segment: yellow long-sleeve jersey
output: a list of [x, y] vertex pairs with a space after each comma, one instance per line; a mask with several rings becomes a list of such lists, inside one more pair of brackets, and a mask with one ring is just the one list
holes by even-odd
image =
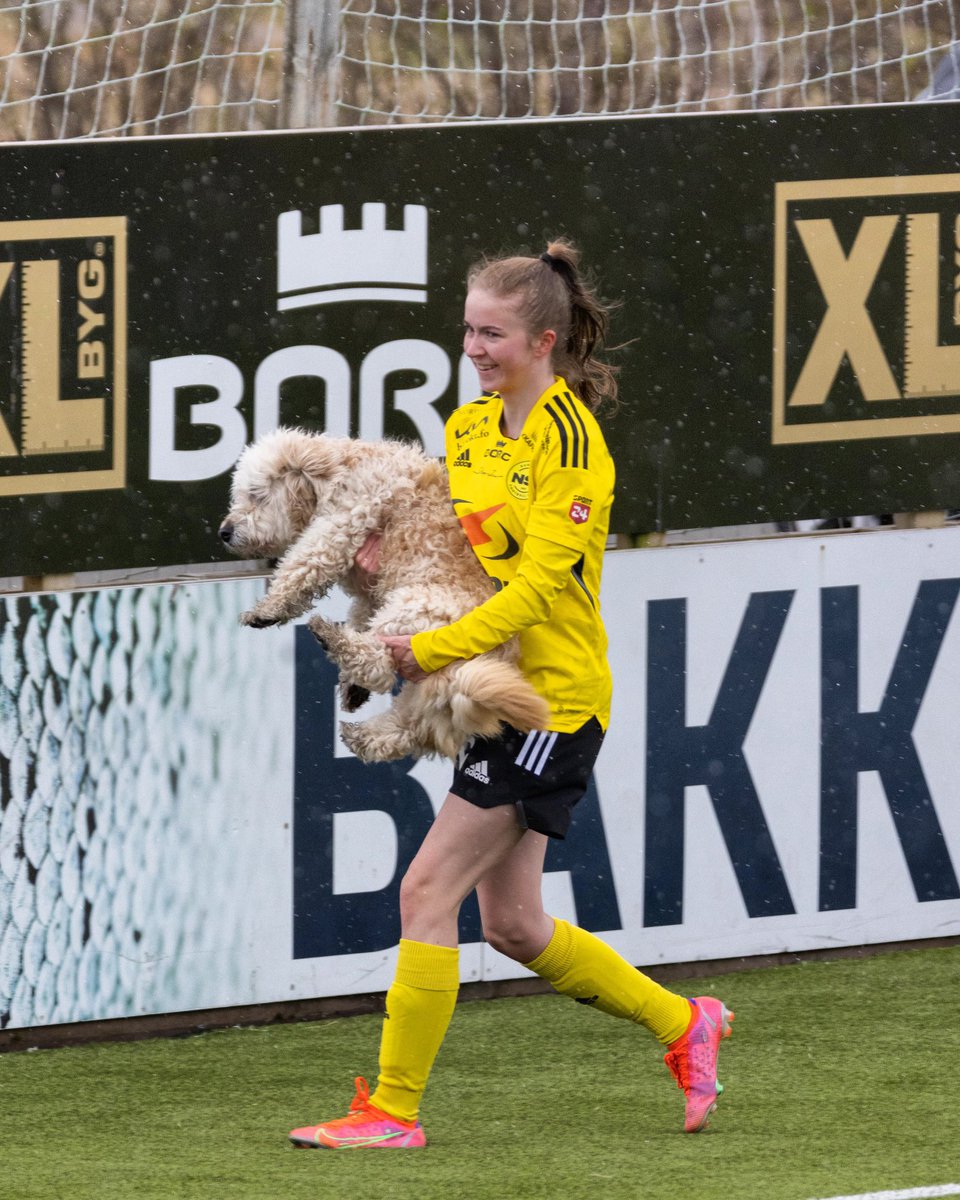
[[414, 635], [412, 653], [425, 670], [434, 671], [454, 660], [474, 657], [519, 634], [522, 672], [551, 706], [550, 729], [570, 733], [594, 715], [606, 729], [610, 712], [611, 678], [606, 656], [607, 639], [599, 607], [600, 580], [615, 479], [614, 465], [596, 420], [561, 377], [539, 397], [517, 440], [501, 433], [502, 399], [494, 393], [457, 409], [446, 424], [446, 452], [454, 509], [483, 567], [499, 588], [495, 595], [453, 624]]

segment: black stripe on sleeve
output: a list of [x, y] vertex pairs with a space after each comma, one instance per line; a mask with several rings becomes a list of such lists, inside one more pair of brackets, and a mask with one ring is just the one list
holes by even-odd
[[585, 424], [575, 402], [569, 392], [564, 392], [565, 397], [569, 402], [571, 414], [582, 432], [583, 443], [583, 457], [582, 466], [584, 470], [588, 469], [588, 436]]
[[554, 398], [556, 404], [565, 419], [571, 437], [572, 453], [572, 466], [587, 469], [589, 444], [587, 429], [577, 408], [577, 404], [570, 392], [565, 392], [562, 397], [558, 395]]
[[549, 404], [545, 404], [545, 409], [549, 414], [553, 420], [557, 428], [561, 444], [561, 467], [566, 467], [568, 463], [569, 442], [567, 430], [563, 422], [554, 409]]
[[580, 464], [580, 432], [578, 426], [563, 399], [557, 394], [555, 401], [565, 420], [571, 436], [571, 466], [577, 468]]

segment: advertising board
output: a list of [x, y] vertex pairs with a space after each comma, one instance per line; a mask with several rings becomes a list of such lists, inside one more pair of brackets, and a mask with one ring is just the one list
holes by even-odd
[[445, 416], [479, 391], [475, 372], [460, 351], [466, 269], [483, 254], [538, 252], [557, 234], [574, 238], [614, 310], [610, 360], [620, 367], [622, 406], [606, 419], [620, 479], [611, 528], [621, 534], [868, 513], [905, 512], [960, 506], [960, 306], [955, 264], [960, 226], [960, 176], [953, 104], [861, 109], [559, 120], [0, 146], [0, 577], [217, 563], [226, 557], [216, 537], [234, 463], [244, 443], [280, 423], [366, 438], [412, 437], [439, 454]]
[[[304, 626], [255, 631], [236, 624], [261, 587], [250, 580], [4, 599], [0, 608], [0, 1028], [377, 992], [390, 985], [399, 930], [399, 878], [447, 790], [451, 765], [434, 759], [362, 766], [339, 741], [336, 675]], [[614, 671], [614, 714], [589, 792], [576, 810], [570, 836], [549, 846], [543, 895], [549, 911], [596, 931], [639, 966], [960, 935], [960, 744], [956, 736], [956, 681], [960, 674], [960, 533], [948, 530], [883, 532], [617, 552], [608, 556], [603, 599]], [[465, 982], [523, 977], [524, 969], [484, 945], [474, 900], [461, 914], [461, 976]], [[341, 596], [323, 605], [336, 616]]]

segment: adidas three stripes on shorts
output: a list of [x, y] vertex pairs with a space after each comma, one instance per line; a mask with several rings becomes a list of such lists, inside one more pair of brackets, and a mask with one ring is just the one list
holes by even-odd
[[450, 792], [482, 809], [514, 804], [522, 826], [552, 837], [563, 838], [569, 827], [573, 806], [584, 796], [605, 733], [595, 716], [574, 732], [536, 731], [525, 733], [507, 725], [501, 736], [494, 738], [474, 738], [463, 748], [457, 760]]

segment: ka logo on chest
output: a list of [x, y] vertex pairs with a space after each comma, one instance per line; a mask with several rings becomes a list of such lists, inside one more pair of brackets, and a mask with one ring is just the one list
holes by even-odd
[[773, 443], [810, 442], [960, 431], [960, 175], [820, 181], [777, 185], [775, 246]]

